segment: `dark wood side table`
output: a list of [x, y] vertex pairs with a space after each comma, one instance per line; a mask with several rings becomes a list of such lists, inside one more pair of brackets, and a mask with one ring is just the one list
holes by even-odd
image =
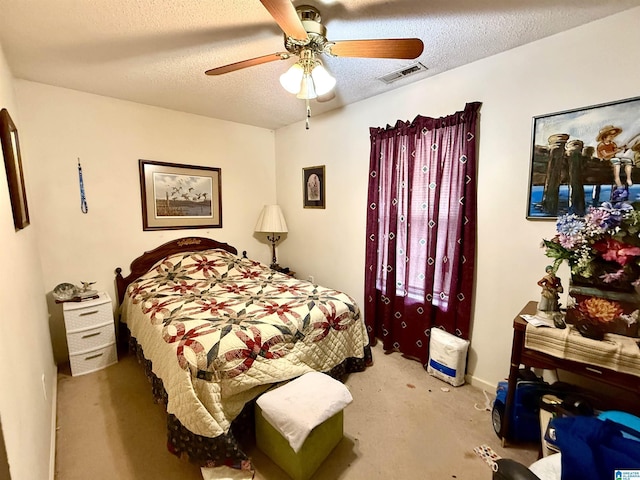
[[[636, 403], [640, 410], [640, 377], [584, 363], [559, 358], [537, 351], [525, 348], [525, 334], [527, 323], [520, 315], [525, 314], [535, 315], [538, 302], [530, 301], [514, 319], [513, 324], [514, 329], [508, 385], [504, 419], [501, 429], [502, 443], [505, 447], [510, 438], [509, 431], [519, 370], [521, 365], [530, 368], [548, 369], [552, 370], [559, 369], [593, 380], [617, 387], [629, 392], [631, 397], [635, 395], [637, 399]], [[637, 412], [630, 412], [637, 415]]]

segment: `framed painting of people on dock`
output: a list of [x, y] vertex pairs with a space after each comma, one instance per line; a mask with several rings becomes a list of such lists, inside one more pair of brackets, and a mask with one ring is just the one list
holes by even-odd
[[533, 117], [530, 179], [527, 212], [527, 219], [554, 219], [569, 212], [583, 217], [590, 206], [597, 206], [605, 202], [633, 201], [640, 200], [640, 96], [604, 104]]

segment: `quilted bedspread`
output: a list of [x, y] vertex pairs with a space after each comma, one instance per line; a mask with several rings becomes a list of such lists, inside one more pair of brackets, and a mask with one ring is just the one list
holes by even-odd
[[311, 371], [326, 372], [350, 357], [362, 358], [368, 342], [367, 333], [358, 308], [353, 299], [341, 292], [302, 281], [274, 271], [265, 265], [221, 250], [207, 250], [202, 252], [172, 255], [159, 262], [147, 273], [129, 285], [122, 307], [122, 318], [152, 366], [152, 372], [162, 380], [168, 397], [167, 412], [176, 416], [187, 429], [198, 435], [216, 437], [228, 431], [232, 420], [239, 414], [245, 404], [275, 383], [291, 379]]

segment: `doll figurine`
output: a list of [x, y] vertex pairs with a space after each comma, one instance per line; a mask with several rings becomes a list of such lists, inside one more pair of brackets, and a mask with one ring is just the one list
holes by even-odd
[[549, 264], [545, 269], [546, 275], [536, 283], [542, 287], [541, 299], [538, 305], [538, 310], [542, 312], [556, 312], [560, 310], [559, 298], [559, 294], [564, 292], [561, 281], [555, 274], [554, 268]]

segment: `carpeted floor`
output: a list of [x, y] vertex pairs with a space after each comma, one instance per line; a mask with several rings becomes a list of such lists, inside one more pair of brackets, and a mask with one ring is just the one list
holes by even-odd
[[[355, 400], [345, 410], [344, 423], [345, 437], [315, 474], [313, 480], [463, 479], [474, 480], [491, 478], [491, 470], [474, 452], [475, 447], [486, 444], [500, 456], [512, 458], [528, 465], [537, 459], [537, 446], [502, 447], [492, 428], [489, 411], [484, 410], [486, 399], [482, 391], [469, 385], [453, 387], [428, 375], [418, 362], [406, 359], [397, 353], [385, 354], [378, 345], [374, 350], [374, 365], [363, 372], [350, 375], [346, 382]], [[153, 403], [150, 386], [141, 367], [132, 356], [122, 356], [117, 364], [104, 370], [80, 377], [71, 377], [68, 367], [61, 366], [58, 376], [58, 420], [56, 454], [56, 480], [173, 480], [202, 480], [201, 469], [171, 455], [166, 449], [165, 414], [162, 407]], [[252, 444], [244, 448], [253, 460], [256, 480], [280, 480], [288, 477]], [[494, 392], [486, 392], [493, 398]]]

